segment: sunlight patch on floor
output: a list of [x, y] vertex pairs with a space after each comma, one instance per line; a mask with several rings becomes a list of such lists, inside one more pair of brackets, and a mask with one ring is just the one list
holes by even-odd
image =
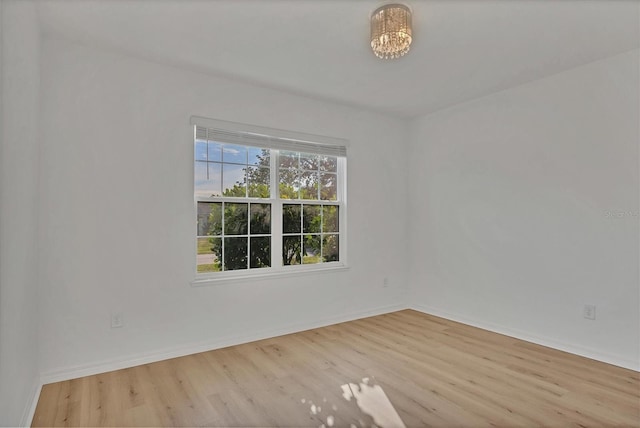
[[383, 428], [407, 428], [380, 385], [372, 385], [368, 378], [363, 378], [360, 384], [350, 383], [341, 385], [344, 399], [348, 401], [354, 399], [362, 412], [372, 417], [376, 426]]

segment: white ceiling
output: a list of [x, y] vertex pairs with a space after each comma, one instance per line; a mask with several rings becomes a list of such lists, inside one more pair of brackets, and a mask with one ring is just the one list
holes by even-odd
[[510, 0], [491, 1], [477, 0], [405, 1], [414, 11], [414, 42], [408, 55], [398, 60], [379, 60], [369, 49], [369, 16], [374, 9], [384, 3], [377, 0], [215, 0], [205, 1], [181, 0], [43, 0], [38, 7], [44, 34], [184, 68], [238, 79], [291, 92], [408, 117], [424, 114], [461, 102], [514, 86], [640, 46], [639, 26], [640, 1], [604, 0]]

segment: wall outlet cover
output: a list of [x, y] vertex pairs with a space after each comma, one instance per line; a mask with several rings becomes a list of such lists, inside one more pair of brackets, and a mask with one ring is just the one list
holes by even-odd
[[123, 312], [116, 312], [111, 314], [111, 328], [120, 328], [124, 326]]
[[594, 305], [585, 305], [583, 315], [585, 319], [595, 320], [596, 318], [596, 306]]

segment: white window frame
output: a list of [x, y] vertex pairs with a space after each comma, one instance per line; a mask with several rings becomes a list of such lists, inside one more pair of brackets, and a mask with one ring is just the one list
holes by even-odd
[[[346, 150], [348, 142], [344, 139], [308, 134], [193, 116], [191, 120], [191, 146], [195, 151], [195, 129], [199, 127], [229, 133], [231, 139], [225, 142], [224, 137], [219, 142], [223, 143], [270, 148], [270, 198], [261, 198], [213, 196], [208, 198], [197, 197], [195, 191], [195, 183], [193, 188], [194, 200], [193, 219], [197, 217], [197, 202], [265, 203], [271, 205], [271, 267], [202, 273], [197, 273], [197, 234], [193, 234], [193, 270], [195, 277], [191, 282], [191, 286], [198, 286], [276, 277], [321, 273], [348, 269], [347, 256], [347, 164]], [[282, 265], [282, 207], [287, 204], [328, 205], [339, 205], [339, 261], [314, 264]], [[308, 153], [310, 149], [317, 153], [337, 156], [337, 201], [290, 199], [279, 199], [278, 173], [279, 157], [282, 150]], [[195, 173], [195, 153], [191, 153], [192, 179]], [[239, 141], [238, 135], [246, 136], [250, 143]], [[251, 141], [255, 136], [260, 142]]]

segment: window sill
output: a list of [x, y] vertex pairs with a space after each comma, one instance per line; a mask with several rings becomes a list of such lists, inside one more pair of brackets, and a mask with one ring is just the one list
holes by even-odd
[[217, 285], [258, 280], [263, 280], [275, 278], [292, 277], [314, 274], [328, 273], [332, 273], [349, 270], [349, 266], [341, 263], [336, 263], [335, 265], [319, 267], [317, 266], [310, 266], [291, 268], [267, 272], [261, 272], [255, 271], [251, 273], [240, 272], [234, 272], [220, 273], [215, 276], [199, 277], [190, 282], [192, 287], [196, 287]]

